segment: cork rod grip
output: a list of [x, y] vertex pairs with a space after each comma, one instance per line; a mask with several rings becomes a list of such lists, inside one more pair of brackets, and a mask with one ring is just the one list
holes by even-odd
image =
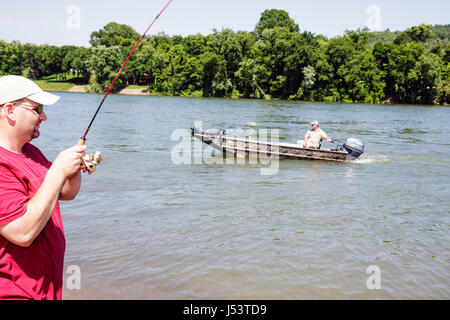
[[76, 145], [79, 146], [80, 145], [84, 145], [86, 141], [85, 139], [81, 138], [80, 138], [77, 143]]
[[[80, 167], [83, 171], [84, 172], [87, 168], [87, 166], [84, 159], [83, 158], [80, 166]], [[84, 145], [86, 141], [85, 139], [81, 138], [80, 138], [77, 143], [76, 145], [79, 146]]]

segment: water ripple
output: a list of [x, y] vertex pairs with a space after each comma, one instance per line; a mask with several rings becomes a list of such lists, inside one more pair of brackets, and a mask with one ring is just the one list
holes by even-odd
[[[61, 203], [67, 241], [66, 265], [80, 265], [83, 277], [81, 290], [64, 290], [64, 299], [247, 299], [446, 299], [450, 297], [449, 266], [450, 149], [445, 147], [450, 140], [448, 108], [412, 106], [383, 106], [223, 100], [117, 96], [111, 95], [106, 114], [100, 114], [88, 141], [89, 151], [99, 149], [106, 158], [92, 176], [84, 176], [81, 192], [75, 201]], [[261, 176], [261, 166], [247, 163], [220, 164], [215, 162], [177, 165], [171, 161], [171, 150], [178, 142], [171, 141], [171, 133], [178, 128], [188, 129], [201, 119], [204, 128], [245, 128], [245, 121], [256, 121], [260, 128], [278, 129], [286, 141], [295, 141], [304, 136], [311, 120], [317, 120], [332, 139], [343, 141], [352, 135], [366, 141], [366, 153], [358, 160], [346, 163], [286, 160], [278, 162], [276, 175]], [[46, 121], [41, 128], [41, 137], [35, 142], [52, 160], [68, 141], [75, 141], [92, 111], [89, 107], [101, 101], [101, 95], [61, 94], [60, 106], [48, 109], [48, 117], [59, 121]], [[381, 290], [369, 290], [366, 284], [370, 264], [381, 268]]]

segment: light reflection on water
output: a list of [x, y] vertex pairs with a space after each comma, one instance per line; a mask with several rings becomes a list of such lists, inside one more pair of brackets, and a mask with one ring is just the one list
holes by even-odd
[[[369, 299], [450, 298], [448, 234], [450, 208], [448, 126], [450, 122], [450, 109], [442, 107], [352, 105], [337, 105], [306, 103], [120, 96], [111, 95], [88, 135], [89, 152], [100, 151], [106, 157], [93, 175], [84, 177], [82, 190], [75, 201], [61, 203], [67, 241], [66, 266], [79, 265], [82, 273], [82, 290], [64, 290], [64, 299]], [[358, 160], [348, 163], [281, 160], [276, 174], [263, 176], [259, 164], [213, 164], [174, 165], [171, 160], [171, 151], [178, 141], [171, 141], [171, 133], [177, 129], [189, 129], [197, 119], [203, 121], [204, 128], [245, 128], [245, 122], [255, 121], [261, 129], [277, 128], [284, 142], [294, 142], [303, 137], [311, 120], [319, 120], [322, 128], [335, 140], [342, 141], [351, 136], [365, 140], [367, 152]], [[59, 104], [46, 110], [49, 120], [41, 126], [41, 137], [35, 142], [52, 160], [61, 149], [74, 143], [83, 132], [101, 98], [97, 95], [61, 93]], [[382, 270], [381, 290], [368, 290], [366, 269], [369, 265], [378, 265]]]

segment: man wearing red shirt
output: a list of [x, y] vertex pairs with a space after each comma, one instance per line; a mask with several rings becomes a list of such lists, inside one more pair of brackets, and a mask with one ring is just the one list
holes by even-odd
[[43, 91], [32, 81], [20, 76], [0, 76], [0, 299], [61, 299], [65, 240], [58, 200], [73, 200], [79, 192], [81, 181], [80, 167], [82, 158], [85, 154], [86, 146], [75, 146], [62, 151], [51, 164], [37, 148], [28, 142], [38, 137], [40, 124], [47, 119], [42, 106], [56, 103], [59, 97]]

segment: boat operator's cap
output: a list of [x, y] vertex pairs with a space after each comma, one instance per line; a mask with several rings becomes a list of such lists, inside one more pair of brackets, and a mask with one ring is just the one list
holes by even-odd
[[16, 101], [25, 98], [29, 99], [37, 103], [44, 105], [51, 105], [57, 102], [60, 97], [56, 95], [43, 91], [39, 86], [32, 81], [26, 78], [21, 76], [11, 75], [0, 77], [0, 105], [10, 102]]
[[311, 122], [311, 125], [319, 125], [319, 122], [315, 120]]

